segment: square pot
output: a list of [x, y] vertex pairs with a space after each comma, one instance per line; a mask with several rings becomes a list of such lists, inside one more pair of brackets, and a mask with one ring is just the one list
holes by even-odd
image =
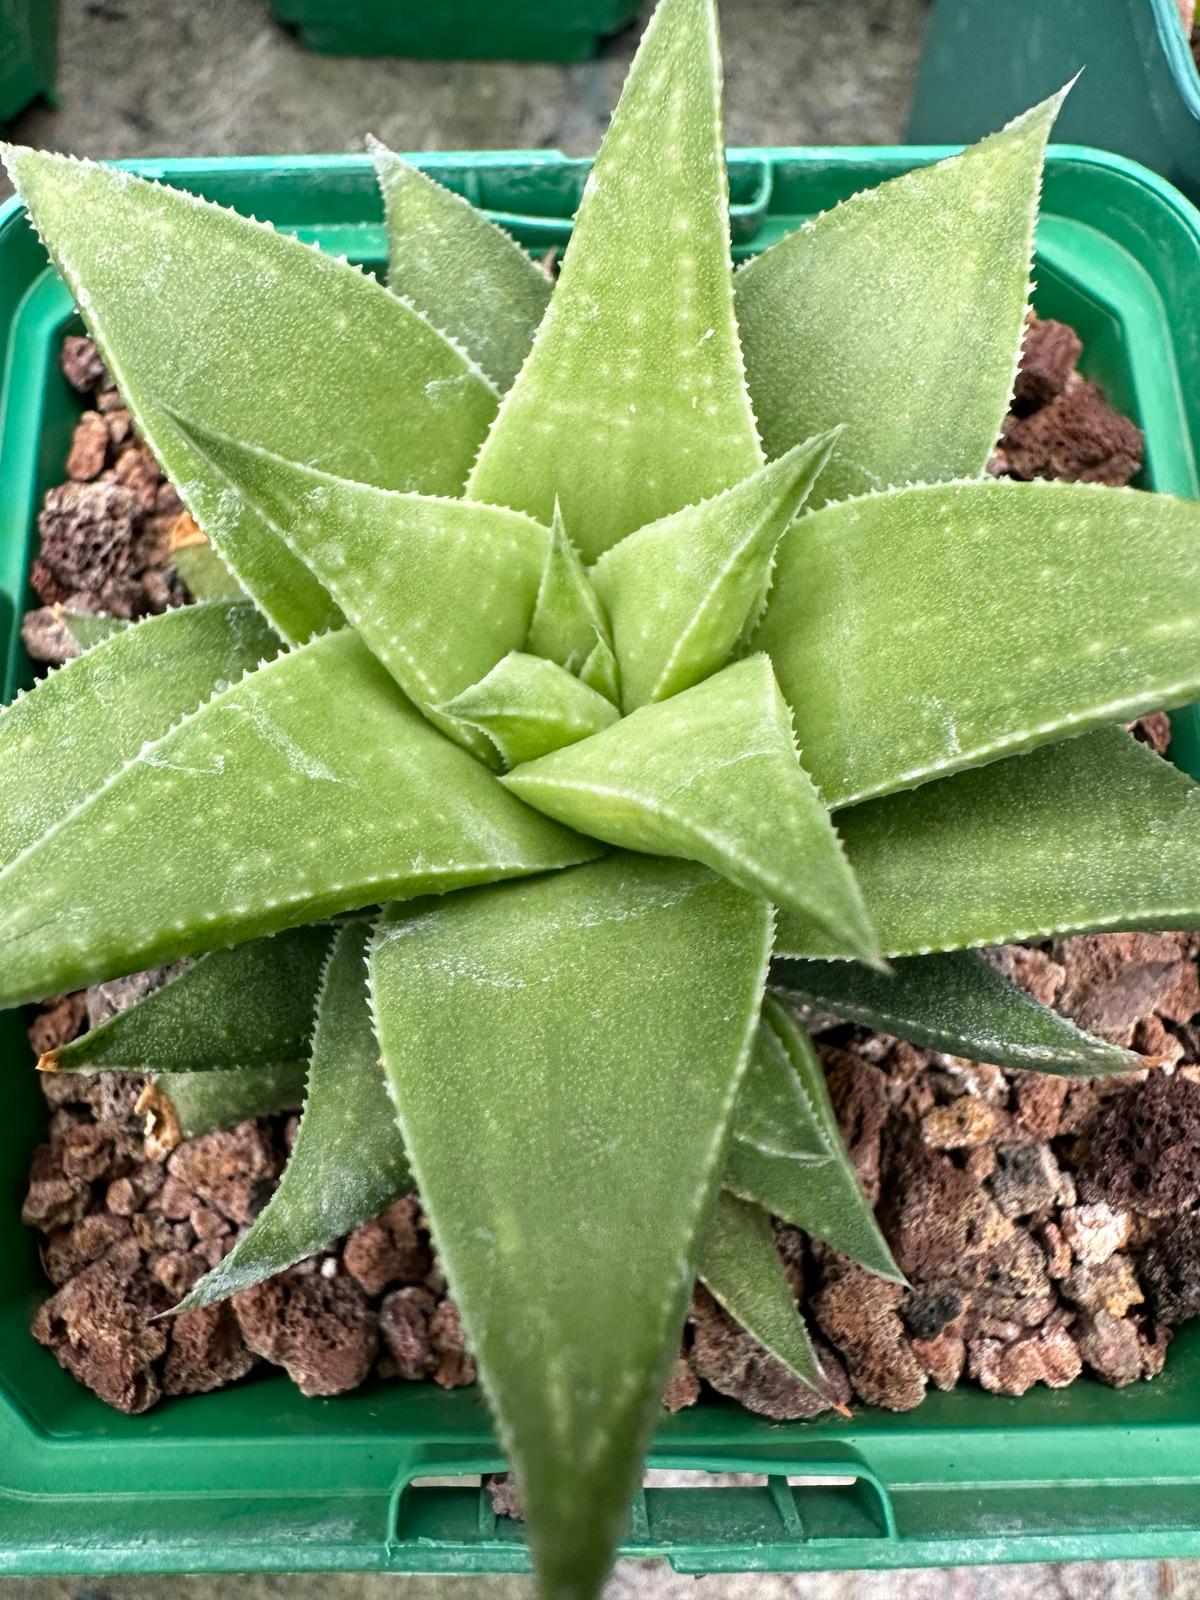
[[1193, 200], [1200, 201], [1200, 78], [1181, 24], [1176, 0], [1050, 0], [934, 0], [907, 130], [913, 141], [975, 140], [1064, 85], [1083, 69], [1056, 122], [1057, 136], [1121, 153], [1166, 176]]
[[605, 39], [634, 20], [641, 0], [437, 0], [437, 4], [397, 4], [395, 0], [271, 0], [273, 15], [297, 29], [300, 41], [313, 50], [337, 54], [455, 59], [502, 59], [574, 62], [591, 59]]
[[[334, 1570], [497, 1572], [528, 1568], [522, 1525], [496, 1517], [473, 1475], [504, 1465], [480, 1394], [422, 1385], [380, 1384], [335, 1400], [305, 1400], [281, 1374], [130, 1417], [109, 1410], [67, 1376], [27, 1332], [33, 1309], [48, 1290], [19, 1211], [28, 1159], [46, 1118], [18, 1014], [0, 1016], [7, 1102], [0, 1126], [0, 1573]], [[637, 1496], [624, 1553], [665, 1557], [681, 1572], [899, 1567], [979, 1562], [1200, 1554], [1200, 1325], [1178, 1335], [1163, 1379], [1118, 1392], [1086, 1379], [1063, 1392], [1035, 1390], [1018, 1402], [963, 1388], [902, 1417], [868, 1409], [851, 1418], [774, 1425], [729, 1402], [710, 1401], [662, 1421], [649, 1465], [701, 1474], [693, 1487], [648, 1487]], [[1163, 181], [1121, 159], [1067, 146], [1051, 151], [1038, 241], [1037, 306], [1074, 324], [1085, 343], [1087, 370], [1147, 433], [1146, 485], [1196, 497], [1200, 404], [1200, 328], [1192, 314], [1200, 264], [1200, 216]], [[28, 676], [17, 636], [36, 514], [45, 489], [58, 481], [79, 402], [58, 371], [61, 334], [78, 325], [69, 298], [14, 201], [0, 211], [0, 661], [6, 697]], [[135, 169], [238, 207], [374, 268], [382, 264], [385, 238], [371, 164], [360, 156], [134, 162]], [[935, 149], [738, 151], [731, 154], [737, 256], [745, 256], [852, 192], [946, 153]], [[418, 157], [430, 171], [488, 209], [532, 249], [564, 242], [588, 164], [543, 152]], [[1200, 743], [1191, 710], [1177, 716], [1176, 750], [1195, 774]], [[759, 1473], [757, 1486], [705, 1488], [703, 1472]]]

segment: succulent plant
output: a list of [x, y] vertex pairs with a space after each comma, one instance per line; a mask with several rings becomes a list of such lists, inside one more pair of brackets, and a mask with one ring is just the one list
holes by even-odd
[[587, 184], [557, 283], [468, 203], [376, 146], [389, 243], [389, 285], [255, 221], [116, 169], [8, 148], [8, 168], [136, 419], [219, 559], [218, 597], [108, 633], [0, 716], [0, 1003], [13, 1004], [187, 956], [182, 974], [41, 1065], [150, 1072], [147, 1106], [162, 1142], [273, 1106], [308, 1085], [291, 1165], [262, 1215], [186, 1304], [223, 1297], [327, 1244], [416, 1183], [524, 1499], [545, 1594], [594, 1595], [619, 1541], [695, 1277], [814, 1389], [824, 1382], [771, 1241], [773, 1214], [881, 1273], [898, 1275], [847, 1159], [796, 1000], [984, 1061], [1077, 1074], [1127, 1070], [1134, 1059], [1043, 1009], [999, 974], [974, 947], [1087, 929], [1200, 926], [1200, 799], [1189, 781], [1114, 724], [1200, 695], [1200, 509], [1143, 492], [986, 478], [1022, 345], [1042, 159], [1057, 96], [968, 151], [847, 200], [732, 273], [713, 0], [660, 0]]

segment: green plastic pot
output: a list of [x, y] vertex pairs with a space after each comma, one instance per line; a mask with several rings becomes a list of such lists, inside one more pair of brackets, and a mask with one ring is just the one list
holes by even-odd
[[0, 0], [0, 124], [11, 118], [39, 96], [54, 101], [58, 9], [58, 0]]
[[1167, 177], [1194, 200], [1200, 200], [1200, 79], [1173, 0], [934, 0], [907, 130], [914, 141], [973, 141], [1081, 73], [1056, 123], [1057, 136], [1124, 154]]
[[[0, 1573], [334, 1570], [471, 1573], [527, 1569], [522, 1526], [496, 1517], [473, 1476], [504, 1464], [479, 1393], [424, 1385], [377, 1385], [337, 1400], [304, 1400], [283, 1376], [259, 1377], [221, 1393], [169, 1402], [140, 1419], [112, 1413], [63, 1373], [26, 1332], [33, 1309], [46, 1292], [34, 1241], [17, 1216], [28, 1160], [46, 1118], [18, 1015], [1, 1016], [7, 1102], [0, 1124]], [[680, 1572], [883, 1568], [976, 1562], [1200, 1555], [1200, 1326], [1180, 1333], [1161, 1381], [1116, 1392], [1092, 1381], [1011, 1401], [963, 1388], [902, 1417], [866, 1408], [852, 1418], [776, 1425], [714, 1400], [663, 1420], [650, 1465], [700, 1474], [690, 1487], [646, 1487], [634, 1505], [625, 1553], [666, 1558]], [[1060, 147], [1049, 158], [1036, 273], [1039, 309], [1072, 322], [1085, 340], [1087, 369], [1147, 431], [1147, 484], [1193, 497], [1198, 490], [1195, 444], [1200, 435], [1200, 330], [1190, 312], [1200, 264], [1200, 217], [1172, 188], [1121, 158]], [[58, 480], [79, 402], [57, 369], [61, 335], [77, 325], [66, 293], [14, 202], [0, 212], [0, 629], [6, 693], [28, 674], [16, 640], [36, 512], [45, 489]], [[238, 207], [375, 268], [385, 248], [373, 175], [363, 157], [135, 163], [140, 170]], [[944, 151], [749, 150], [731, 154], [739, 256], [751, 252], [837, 200]], [[418, 158], [444, 180], [486, 206], [535, 251], [565, 240], [587, 166], [550, 152]], [[702, 1475], [719, 1470], [762, 1475], [758, 1486], [705, 1488]], [[1195, 745], [1186, 715], [1176, 742], [1195, 773]]]
[[634, 20], [641, 0], [437, 0], [436, 4], [399, 4], [394, 0], [270, 0], [273, 13], [279, 20], [296, 28], [303, 44], [326, 53], [377, 56], [389, 55], [453, 59], [476, 58], [574, 62], [592, 58], [605, 38]]

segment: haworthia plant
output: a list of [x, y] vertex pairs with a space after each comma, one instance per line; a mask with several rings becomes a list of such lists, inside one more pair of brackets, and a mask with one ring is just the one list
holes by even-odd
[[415, 1180], [525, 1502], [544, 1594], [592, 1600], [619, 1540], [695, 1275], [806, 1383], [822, 1384], [770, 1239], [772, 1213], [884, 1276], [900, 1276], [839, 1137], [818, 1059], [788, 1001], [803, 1001], [950, 1051], [1061, 1073], [1121, 1070], [1131, 1059], [1022, 998], [969, 948], [1079, 929], [1200, 926], [1200, 799], [1191, 782], [1110, 724], [1200, 694], [1200, 510], [1144, 493], [984, 480], [1020, 350], [1049, 102], [968, 152], [853, 199], [731, 274], [713, 0], [660, 0], [588, 184], [556, 286], [469, 205], [378, 148], [391, 258], [387, 287], [254, 221], [112, 169], [11, 148], [6, 163], [134, 413], [238, 592], [107, 636], [0, 715], [0, 1003], [15, 1003], [167, 960], [198, 957], [171, 984], [42, 1065], [150, 1071], [147, 1112], [182, 1133], [285, 1100], [306, 1070], [309, 1095], [294, 1160], [271, 1206], [196, 1297], [208, 1301], [334, 1239]]

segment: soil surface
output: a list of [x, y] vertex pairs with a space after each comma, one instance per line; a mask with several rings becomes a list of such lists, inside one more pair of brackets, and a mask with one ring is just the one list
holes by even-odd
[[[909, 1410], [930, 1390], [969, 1381], [1005, 1395], [1069, 1383], [1087, 1369], [1117, 1386], [1160, 1372], [1172, 1326], [1200, 1312], [1200, 1046], [1197, 936], [1116, 933], [993, 952], [993, 958], [1042, 1001], [1160, 1064], [1124, 1079], [1079, 1082], [982, 1066], [823, 1018], [810, 1018], [848, 1145], [911, 1289], [880, 1282], [788, 1226], [776, 1225], [780, 1250], [839, 1400]], [[476, 1375], [414, 1194], [318, 1256], [220, 1306], [156, 1322], [225, 1253], [270, 1196], [295, 1131], [295, 1117], [278, 1116], [185, 1142], [165, 1156], [149, 1154], [135, 1106], [144, 1081], [112, 1075], [42, 1078], [51, 1113], [47, 1142], [35, 1153], [23, 1217], [43, 1235], [43, 1261], [55, 1291], [36, 1315], [34, 1333], [79, 1380], [120, 1410], [145, 1411], [164, 1396], [217, 1389], [261, 1367], [283, 1367], [306, 1395], [336, 1395], [375, 1377], [461, 1386]], [[23, 636], [33, 658], [52, 665], [76, 652], [61, 619], [64, 607], [133, 617], [189, 598], [169, 562], [173, 543], [196, 532], [136, 432], [89, 340], [68, 339], [62, 359], [69, 380], [90, 398], [70, 451], [67, 481], [47, 495], [32, 582], [44, 604], [26, 617]], [[1080, 343], [1068, 327], [1031, 318], [1015, 399], [989, 470], [998, 475], [1127, 482], [1141, 467], [1142, 437], [1076, 369]], [[772, 1418], [811, 1417], [821, 1404], [698, 1290], [663, 1404], [674, 1410], [696, 1403], [706, 1386]], [[41, 1055], [147, 991], [141, 976], [51, 1001], [30, 1022], [31, 1045]], [[1170, 730], [1161, 714], [1138, 723], [1137, 735], [1163, 750]], [[496, 1483], [498, 1509], [517, 1510], [510, 1485]]]

